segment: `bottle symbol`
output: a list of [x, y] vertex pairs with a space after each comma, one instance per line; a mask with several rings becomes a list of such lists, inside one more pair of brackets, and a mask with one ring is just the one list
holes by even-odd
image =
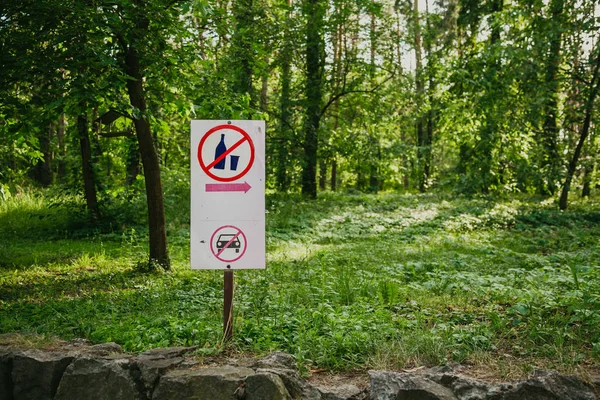
[[[215, 153], [215, 160], [217, 160], [221, 155], [227, 151], [227, 148], [224, 141], [225, 134], [221, 134], [221, 139], [216, 148]], [[223, 170], [225, 169], [226, 157], [223, 157], [221, 160], [214, 165], [214, 168]]]

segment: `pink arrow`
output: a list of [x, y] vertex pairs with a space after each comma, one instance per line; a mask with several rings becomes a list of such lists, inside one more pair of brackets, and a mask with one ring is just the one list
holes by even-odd
[[242, 192], [246, 193], [250, 190], [251, 186], [246, 182], [242, 183], [224, 183], [210, 184], [206, 184], [206, 192]]

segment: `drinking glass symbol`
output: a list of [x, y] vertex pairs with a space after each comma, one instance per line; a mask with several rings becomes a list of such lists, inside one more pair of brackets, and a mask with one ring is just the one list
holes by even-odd
[[[227, 151], [227, 148], [225, 144], [224, 139], [225, 134], [221, 134], [221, 139], [216, 148], [215, 155], [215, 160], [219, 158], [219, 156], [220, 156]], [[225, 168], [226, 157], [223, 157], [220, 161], [215, 164], [214, 167], [216, 169], [224, 170]]]
[[240, 156], [235, 155], [231, 155], [230, 158], [231, 161], [230, 168], [232, 171], [236, 171], [237, 169], [238, 163]]

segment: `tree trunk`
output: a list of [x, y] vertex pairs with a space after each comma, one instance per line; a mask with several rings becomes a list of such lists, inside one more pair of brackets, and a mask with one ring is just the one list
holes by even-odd
[[[335, 91], [339, 90], [341, 80], [341, 76], [343, 72], [343, 67], [341, 62], [343, 49], [344, 25], [341, 23], [336, 26], [331, 36], [333, 59], [332, 70], [332, 74], [334, 82]], [[335, 145], [333, 145], [331, 151], [331, 159], [330, 191], [335, 192], [337, 189], [337, 149]], [[336, 99], [332, 105], [332, 112], [334, 121], [333, 132], [337, 134], [339, 127], [339, 99]], [[338, 14], [340, 12], [338, 3], [334, 3], [334, 13]]]
[[357, 178], [356, 183], [356, 189], [361, 190], [361, 191], [365, 188], [366, 184], [366, 180], [363, 173], [360, 162], [358, 162], [356, 166], [356, 174]]
[[263, 113], [267, 111], [268, 101], [268, 81], [270, 72], [269, 63], [269, 57], [265, 55], [265, 68], [262, 74], [261, 81], [260, 105], [260, 109]]
[[381, 183], [379, 179], [379, 173], [378, 162], [380, 159], [380, 152], [377, 152], [377, 155], [374, 161], [372, 161], [370, 166], [369, 187], [369, 191], [373, 193], [378, 193]]
[[[429, 187], [431, 176], [432, 156], [432, 152], [434, 124], [434, 111], [430, 108], [427, 113], [426, 118], [426, 130], [425, 135], [424, 156], [423, 177], [422, 177], [424, 184], [424, 189], [427, 189]], [[431, 102], [429, 107], [432, 107]], [[431, 85], [430, 88], [431, 91]]]
[[307, 18], [306, 37], [306, 84], [305, 88], [306, 104], [306, 110], [304, 122], [304, 163], [302, 173], [302, 193], [313, 199], [317, 197], [316, 171], [317, 167], [318, 132], [321, 115], [320, 110], [322, 99], [322, 61], [321, 54], [324, 50], [322, 44], [322, 29], [324, 14], [324, 7], [321, 0], [306, 0], [306, 14]]
[[87, 208], [93, 221], [99, 220], [100, 216], [98, 205], [94, 172], [92, 161], [92, 154], [89, 136], [88, 117], [84, 114], [85, 104], [82, 104], [82, 113], [77, 118], [77, 127], [80, 145], [82, 165], [82, 174], [84, 185], [84, 193], [85, 195]]
[[402, 68], [402, 48], [403, 44], [402, 37], [402, 33], [400, 21], [400, 12], [396, 8], [396, 39], [395, 48], [396, 52], [397, 64], [396, 68], [398, 69], [397, 76], [402, 76], [403, 69]]
[[[487, 194], [494, 182], [495, 178], [492, 171], [493, 159], [493, 151], [498, 135], [498, 116], [493, 113], [493, 109], [487, 109], [485, 115], [480, 132], [480, 140], [476, 148], [476, 157], [479, 161], [479, 167], [481, 180], [479, 185], [482, 193]], [[498, 95], [500, 83], [497, 74], [501, 67], [500, 60], [494, 53], [491, 60], [485, 68], [484, 73], [491, 84], [486, 94], [490, 99]], [[491, 14], [492, 28], [490, 38], [490, 47], [493, 48], [500, 42], [500, 24], [497, 19], [499, 14], [503, 8], [503, 0], [493, 0]]]
[[551, 15], [550, 50], [546, 66], [545, 78], [546, 98], [543, 108], [544, 118], [542, 134], [539, 139], [542, 149], [540, 156], [540, 170], [542, 174], [542, 178], [538, 184], [538, 193], [553, 195], [557, 191], [556, 182], [558, 177], [560, 162], [560, 156], [558, 146], [558, 129], [557, 124], [559, 85], [557, 77], [560, 66], [561, 56], [560, 58], [562, 31], [562, 17], [564, 6], [564, 0], [552, 0], [549, 7]]
[[95, 107], [93, 111], [92, 121], [92, 133], [93, 131], [92, 140], [92, 159], [94, 164], [98, 164], [102, 151], [100, 144], [101, 125], [98, 114], [98, 107]]
[[288, 5], [289, 9], [288, 12], [283, 40], [284, 40], [283, 48], [281, 54], [281, 94], [279, 103], [280, 115], [279, 129], [280, 141], [277, 151], [277, 161], [276, 180], [277, 186], [280, 191], [285, 192], [289, 189], [290, 183], [290, 178], [288, 172], [288, 162], [290, 154], [290, 143], [292, 138], [291, 125], [291, 111], [292, 105], [290, 93], [291, 83], [291, 70], [292, 54], [293, 50], [291, 40], [291, 29], [290, 25], [292, 16], [291, 15], [292, 1], [289, 0]]
[[65, 136], [66, 128], [66, 118], [64, 113], [60, 113], [57, 130], [58, 152], [58, 158], [57, 177], [58, 181], [62, 182], [66, 176], [66, 164], [65, 160], [66, 156]]
[[589, 93], [585, 105], [585, 113], [584, 122], [581, 129], [579, 139], [572, 158], [569, 163], [566, 177], [561, 194], [559, 202], [559, 206], [561, 210], [566, 210], [568, 203], [568, 196], [573, 177], [575, 173], [580, 155], [584, 144], [588, 136], [590, 127], [594, 104], [600, 85], [599, 81], [600, 59], [600, 37], [596, 47], [596, 58], [592, 78], [589, 87]]
[[591, 184], [592, 174], [593, 170], [592, 165], [588, 164], [584, 166], [583, 175], [583, 184], [581, 196], [582, 198], [586, 198], [590, 197], [591, 193]]
[[435, 73], [434, 68], [435, 67], [432, 52], [432, 45], [430, 17], [429, 10], [429, 1], [425, 0], [426, 10], [426, 24], [428, 32], [428, 36], [425, 42], [425, 48], [427, 55], [427, 67], [428, 85], [427, 94], [429, 103], [429, 107], [425, 117], [426, 121], [426, 131], [424, 141], [424, 157], [423, 174], [422, 178], [424, 183], [424, 189], [428, 188], [430, 182], [431, 176], [433, 144], [434, 122], [434, 118], [435, 114], [434, 109], [434, 104], [435, 82], [434, 77]]
[[336, 159], [333, 159], [331, 165], [331, 182], [330, 180], [331, 191], [335, 192], [337, 188], [337, 163]]
[[371, 192], [376, 193], [379, 191], [381, 183], [379, 177], [379, 166], [381, 162], [381, 153], [379, 139], [373, 135], [369, 135], [369, 145], [370, 151], [368, 164], [369, 166], [369, 186], [368, 190]]
[[424, 127], [423, 105], [424, 95], [424, 84], [422, 66], [422, 49], [421, 32], [419, 18], [419, 0], [414, 0], [413, 5], [413, 20], [415, 36], [414, 38], [415, 52], [415, 74], [416, 96], [416, 125], [417, 147], [417, 152], [419, 179], [419, 192], [425, 192], [426, 186], [425, 170], [426, 158], [426, 133]]
[[99, 167], [100, 160], [102, 153], [100, 142], [101, 124], [98, 117], [98, 107], [95, 107], [92, 114], [92, 125], [91, 148], [92, 153], [91, 157], [94, 175], [94, 182], [96, 186], [96, 190], [102, 193], [103, 189], [103, 186], [97, 171], [99, 171], [98, 165]]
[[126, 185], [131, 186], [135, 182], [138, 175], [140, 171], [140, 155], [139, 146], [138, 142], [135, 137], [127, 137], [128, 146], [127, 147], [126, 170]]
[[234, 75], [233, 88], [236, 93], [243, 94], [247, 93], [250, 95], [251, 105], [254, 104], [254, 95], [252, 83], [254, 63], [253, 56], [253, 31], [259, 27], [255, 26], [253, 15], [253, 0], [234, 0], [235, 31], [232, 38], [233, 54], [233, 60], [237, 65], [233, 68]]
[[325, 191], [326, 189], [327, 173], [327, 164], [326, 160], [322, 157], [319, 161], [319, 188], [321, 191]]
[[[369, 192], [378, 193], [380, 187], [379, 172], [379, 168], [381, 157], [379, 138], [374, 135], [369, 134], [369, 148], [370, 152], [369, 163]], [[375, 60], [377, 52], [376, 17], [374, 13], [371, 13], [370, 18], [370, 28], [369, 32], [370, 40], [370, 58], [369, 73], [371, 89], [374, 90], [376, 85], [375, 74], [376, 76], [376, 64]], [[376, 110], [378, 99], [373, 95], [370, 106], [371, 110]], [[374, 5], [374, 0], [372, 2]]]
[[45, 187], [52, 185], [53, 177], [52, 165], [53, 157], [51, 149], [51, 138], [53, 135], [55, 128], [55, 123], [49, 123], [48, 128], [41, 130], [38, 136], [38, 140], [40, 145], [40, 152], [44, 155], [42, 159], [38, 161], [35, 167], [35, 177], [37, 181]]
[[157, 263], [166, 269], [170, 268], [167, 239], [163, 192], [160, 171], [159, 158], [155, 146], [149, 122], [146, 115], [146, 104], [142, 81], [142, 74], [139, 57], [134, 46], [130, 44], [126, 52], [125, 59], [126, 74], [130, 77], [127, 81], [127, 89], [131, 104], [135, 109], [139, 110], [138, 116], [134, 118], [134, 123], [144, 172], [148, 211], [150, 262]]
[[[396, 19], [396, 41], [395, 46], [398, 72], [398, 76], [402, 76], [402, 45], [403, 47], [402, 31], [400, 22], [401, 16], [400, 9], [397, 7], [395, 7]], [[401, 180], [404, 190], [408, 191], [410, 186], [409, 177], [408, 159], [406, 150], [401, 152], [402, 176]], [[400, 140], [402, 144], [408, 146], [406, 142], [406, 136], [403, 130], [400, 134]], [[399, 4], [398, 2], [395, 4]]]
[[[410, 182], [409, 178], [410, 172], [409, 160], [405, 150], [403, 151], [401, 156], [403, 171], [402, 182], [404, 190], [407, 191], [410, 189]], [[403, 130], [400, 135], [401, 143], [405, 144], [408, 149], [408, 145], [406, 142], [406, 135]]]

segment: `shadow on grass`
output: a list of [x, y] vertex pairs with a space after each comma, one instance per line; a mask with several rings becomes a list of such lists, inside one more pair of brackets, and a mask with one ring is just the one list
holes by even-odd
[[43, 240], [33, 239], [11, 238], [0, 244], [0, 270], [25, 270], [35, 267], [49, 268], [67, 266], [71, 264], [79, 258], [89, 254], [99, 254], [103, 253], [114, 254], [115, 259], [121, 251], [121, 237], [117, 236], [105, 236], [92, 238], [78, 239]]
[[51, 273], [35, 277], [35, 281], [25, 282], [21, 281], [17, 284], [0, 284], [0, 301], [11, 302], [25, 300], [35, 302], [43, 302], [49, 300], [67, 299], [77, 297], [87, 296], [93, 293], [129, 289], [148, 280], [148, 275], [129, 270], [123, 271], [98, 272], [82, 271], [74, 271]]

